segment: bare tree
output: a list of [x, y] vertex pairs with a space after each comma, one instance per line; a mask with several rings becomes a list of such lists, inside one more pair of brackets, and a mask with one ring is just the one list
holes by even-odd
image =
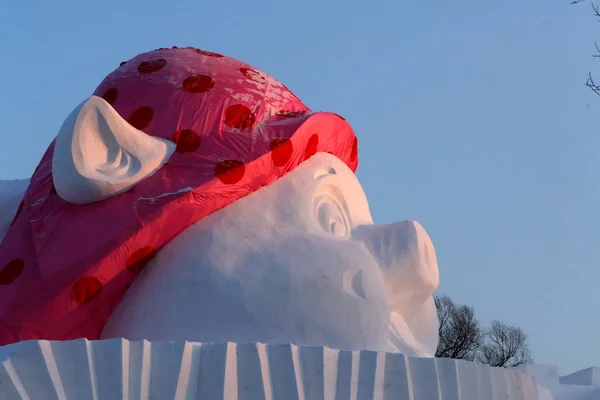
[[484, 337], [484, 333], [475, 317], [473, 308], [463, 305], [457, 305], [448, 296], [436, 297], [435, 302], [438, 314], [439, 326], [439, 340], [435, 357], [440, 358], [447, 358], [462, 359], [471, 361], [475, 360], [479, 350], [483, 344]]
[[529, 364], [533, 363], [533, 358], [527, 342], [527, 336], [521, 328], [504, 324], [498, 321], [493, 321], [490, 328], [486, 332], [486, 339], [477, 356], [477, 361], [496, 367], [513, 367], [525, 364]]
[[[586, 82], [586, 86], [590, 88], [592, 91], [598, 95], [600, 95], [600, 85], [596, 84], [593, 78], [592, 73], [588, 73], [588, 78]], [[592, 2], [591, 3], [591, 7], [593, 11], [594, 16], [600, 19], [600, 9], [598, 5]], [[597, 42], [594, 42], [596, 53], [592, 56], [597, 58], [600, 57], [600, 47]], [[584, 0], [571, 0], [569, 4], [578, 4], [584, 2]]]
[[473, 308], [465, 305], [457, 305], [449, 296], [434, 297], [438, 315], [439, 327], [439, 341], [435, 357], [444, 358], [463, 359], [469, 361], [476, 361], [496, 367], [514, 367], [519, 365], [533, 363], [533, 358], [527, 340], [527, 336], [521, 328], [505, 324], [498, 321], [493, 321], [489, 329], [482, 329], [475, 316]]

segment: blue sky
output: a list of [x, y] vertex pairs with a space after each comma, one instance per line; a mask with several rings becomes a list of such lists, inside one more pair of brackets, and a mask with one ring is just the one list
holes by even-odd
[[518, 0], [396, 1], [317, 0], [268, 2], [264, 0], [176, 1], [121, 1], [85, 2], [44, 0], [5, 3], [0, 13], [0, 178], [28, 178], [66, 116], [121, 62], [155, 47], [192, 46], [223, 53], [251, 64], [284, 82], [312, 109], [336, 112], [348, 118], [360, 140], [358, 175], [367, 193], [376, 223], [415, 218], [426, 227], [436, 246], [442, 282], [439, 291], [474, 307], [479, 318], [486, 324], [495, 319], [521, 326], [527, 331], [537, 362], [558, 364], [563, 374], [600, 363], [600, 320], [594, 311], [600, 302], [600, 212], [600, 187], [598, 118], [600, 98], [583, 86], [588, 72], [597, 68], [600, 80], [600, 60], [592, 60], [593, 43], [600, 31], [588, 5], [568, 6], [568, 1]]

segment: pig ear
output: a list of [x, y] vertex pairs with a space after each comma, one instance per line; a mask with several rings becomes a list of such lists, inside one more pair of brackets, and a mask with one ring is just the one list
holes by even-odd
[[103, 98], [92, 96], [77, 107], [68, 117], [62, 126], [56, 139], [52, 165], [54, 184], [58, 195], [66, 201], [75, 204], [86, 204], [103, 200], [128, 190], [142, 180], [152, 175], [169, 159], [176, 147], [174, 142], [150, 136], [132, 126], [126, 121]]

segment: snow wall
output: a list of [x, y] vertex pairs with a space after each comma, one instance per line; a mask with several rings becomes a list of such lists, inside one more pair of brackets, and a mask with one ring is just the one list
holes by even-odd
[[82, 339], [73, 341], [27, 341], [0, 348], [0, 398], [5, 399], [201, 399], [205, 400], [222, 399], [307, 399], [374, 399], [389, 400], [454, 399], [458, 400], [531, 399], [581, 400], [599, 398], [600, 388], [581, 385], [559, 385], [556, 366], [526, 366], [519, 369], [494, 368], [476, 363], [459, 360], [405, 357], [401, 354], [365, 351], [343, 351], [320, 347], [299, 347], [292, 345], [239, 344], [204, 344], [188, 342], [132, 342], [122, 339], [91, 341]]

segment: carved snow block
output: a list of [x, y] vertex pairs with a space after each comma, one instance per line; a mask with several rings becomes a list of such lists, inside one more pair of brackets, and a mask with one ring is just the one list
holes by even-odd
[[529, 377], [515, 370], [493, 368], [476, 363], [446, 359], [414, 358], [400, 354], [366, 351], [343, 351], [320, 347], [299, 347], [294, 345], [238, 344], [233, 343], [209, 344], [186, 342], [129, 342], [123, 338], [97, 341], [78, 340], [65, 342], [34, 341], [3, 347], [0, 352], [0, 399], [63, 400], [115, 400], [120, 399], [239, 400], [437, 400], [552, 399], [550, 392], [540, 387]]

